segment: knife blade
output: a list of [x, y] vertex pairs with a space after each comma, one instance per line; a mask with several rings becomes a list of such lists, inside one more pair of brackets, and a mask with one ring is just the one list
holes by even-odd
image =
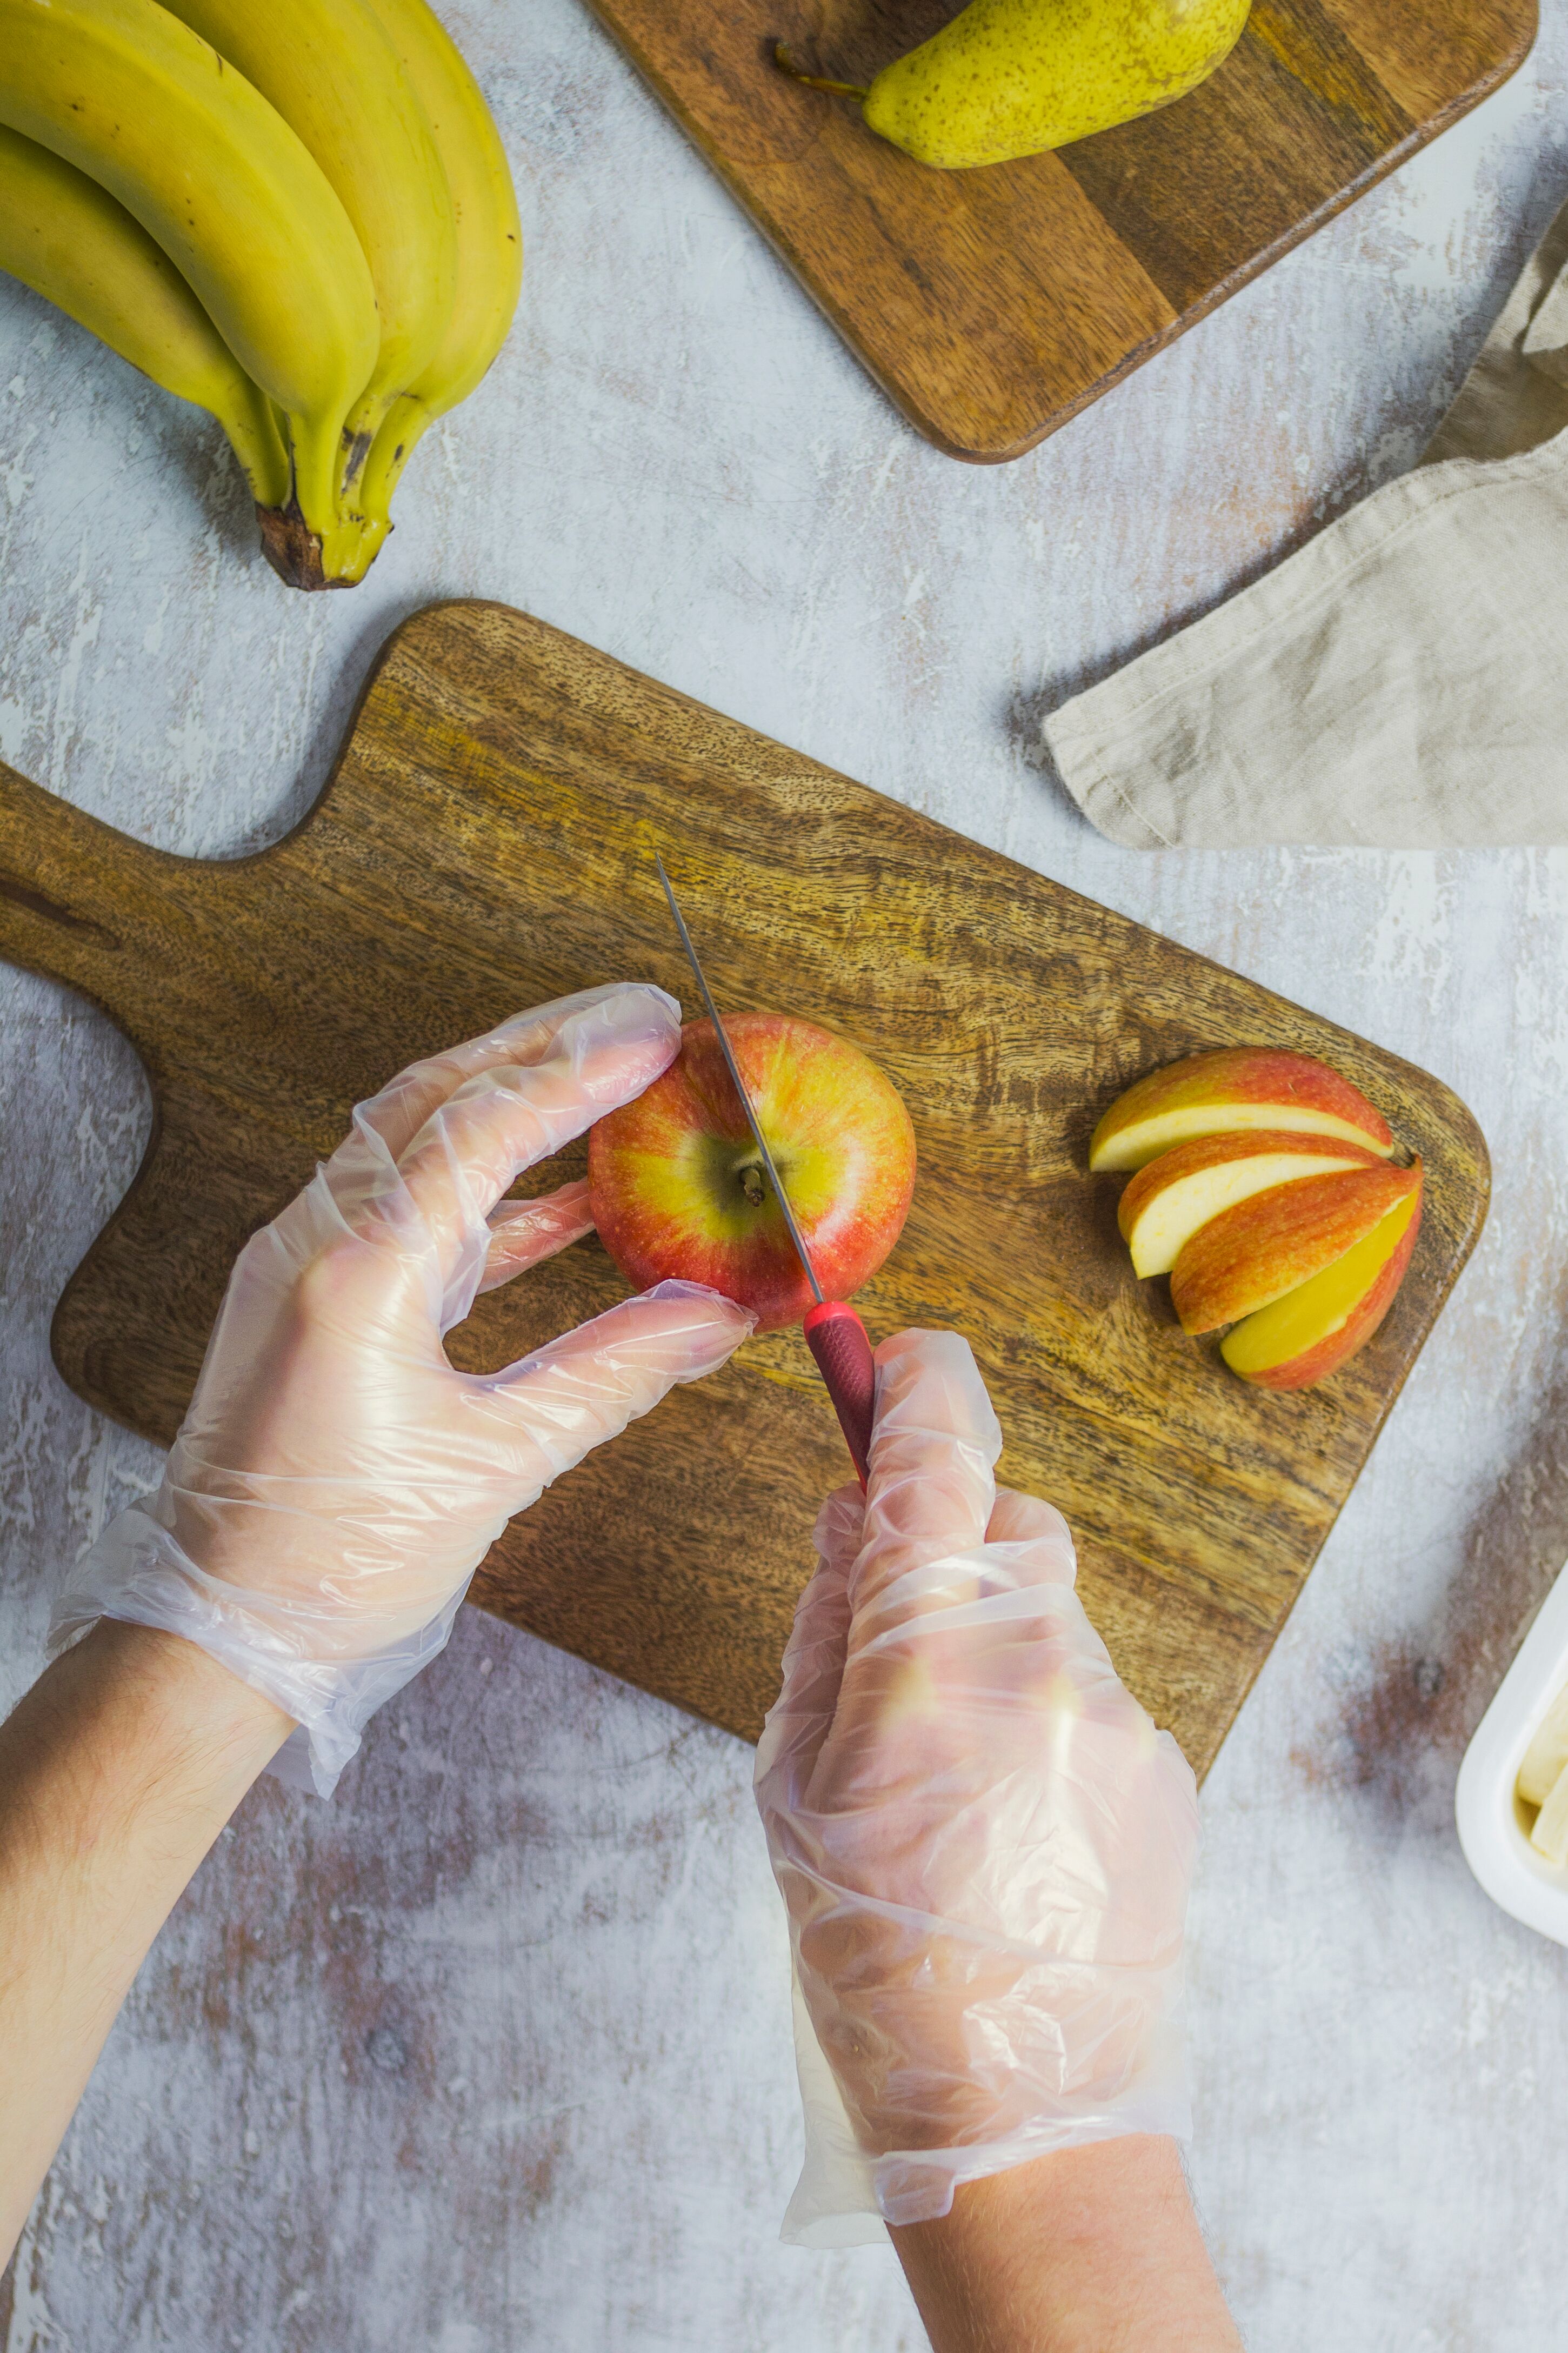
[[668, 907], [730, 1076], [795, 1250], [813, 1293], [814, 1303], [803, 1319], [802, 1331], [835, 1409], [862, 1490], [866, 1489], [874, 1409], [874, 1362], [868, 1335], [858, 1314], [847, 1302], [827, 1300], [742, 1074], [695, 947], [658, 849], [653, 856]]

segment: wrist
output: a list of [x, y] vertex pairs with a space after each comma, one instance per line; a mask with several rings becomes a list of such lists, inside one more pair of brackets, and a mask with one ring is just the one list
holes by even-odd
[[0, 2265], [4, 2263], [110, 2024], [158, 1929], [226, 1820], [290, 1729], [289, 1718], [189, 1642], [154, 1630], [104, 1620], [50, 1665], [0, 1729]]
[[293, 1723], [275, 1703], [253, 1690], [194, 1642], [157, 1629], [105, 1619], [58, 1659], [35, 1688], [38, 1736], [77, 1762], [84, 1802], [79, 1822], [84, 1841], [120, 1831], [130, 1817], [212, 1815], [220, 1825], [289, 1735]]
[[1240, 2353], [1240, 2344], [1204, 2246], [1174, 2140], [1152, 2135], [1131, 2135], [1064, 2150], [957, 2189], [951, 2212], [938, 2221], [891, 2228], [892, 2239], [937, 2353]]

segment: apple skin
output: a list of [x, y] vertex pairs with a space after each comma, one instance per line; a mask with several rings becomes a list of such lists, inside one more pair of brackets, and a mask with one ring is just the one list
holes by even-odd
[[1195, 1335], [1248, 1316], [1297, 1288], [1344, 1256], [1403, 1201], [1421, 1189], [1421, 1166], [1418, 1161], [1408, 1169], [1380, 1165], [1278, 1186], [1216, 1215], [1187, 1240], [1170, 1276], [1172, 1297], [1184, 1331]]
[[1093, 1172], [1138, 1170], [1167, 1149], [1202, 1135], [1261, 1128], [1315, 1133], [1358, 1144], [1386, 1159], [1395, 1146], [1386, 1122], [1358, 1089], [1320, 1060], [1279, 1049], [1232, 1049], [1195, 1055], [1151, 1073], [1124, 1092], [1102, 1116], [1090, 1141], [1089, 1167]]
[[1367, 1148], [1318, 1134], [1255, 1129], [1194, 1139], [1167, 1150], [1135, 1174], [1123, 1190], [1118, 1210], [1119, 1228], [1131, 1250], [1135, 1274], [1146, 1278], [1171, 1271], [1185, 1242], [1215, 1216], [1272, 1187], [1354, 1167], [1384, 1166], [1380, 1158]]
[[[590, 1198], [598, 1232], [617, 1268], [641, 1291], [669, 1277], [701, 1283], [752, 1310], [763, 1332], [798, 1322], [815, 1301], [764, 1175], [710, 1022], [686, 1025], [677, 1060], [641, 1096], [595, 1124], [589, 1137]], [[808, 1022], [772, 1012], [726, 1016], [725, 1030], [826, 1299], [846, 1300], [880, 1267], [899, 1238], [912, 1198], [916, 1162], [914, 1133], [901, 1098], [882, 1071], [854, 1045]]]
[[[1423, 1203], [1418, 1193], [1409, 1208], [1407, 1219], [1370, 1282], [1347, 1309], [1331, 1296], [1331, 1279], [1342, 1275], [1342, 1261], [1305, 1285], [1300, 1293], [1236, 1325], [1221, 1345], [1221, 1355], [1233, 1372], [1253, 1384], [1285, 1392], [1307, 1388], [1341, 1368], [1373, 1335], [1389, 1311], [1407, 1269], [1420, 1229]], [[1321, 1329], [1315, 1339], [1300, 1331], [1307, 1345], [1293, 1346], [1283, 1359], [1271, 1363], [1256, 1362], [1268, 1318], [1279, 1324], [1279, 1309], [1295, 1308], [1291, 1322], [1302, 1326], [1318, 1320], [1311, 1311], [1321, 1303]], [[1383, 1236], [1375, 1229], [1358, 1248], [1374, 1259]], [[1386, 1222], [1393, 1226], [1401, 1213], [1395, 1209]]]

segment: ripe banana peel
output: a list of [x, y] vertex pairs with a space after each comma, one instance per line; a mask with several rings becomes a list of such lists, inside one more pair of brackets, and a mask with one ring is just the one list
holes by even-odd
[[239, 366], [184, 280], [159, 247], [108, 192], [66, 161], [7, 128], [0, 128], [0, 266], [65, 311], [162, 387], [208, 410], [224, 427], [258, 506], [280, 506], [289, 495], [288, 449], [268, 400]]
[[371, 446], [357, 492], [370, 562], [389, 527], [390, 501], [412, 450], [428, 426], [468, 396], [487, 373], [507, 335], [519, 301], [523, 261], [521, 225], [507, 157], [483, 97], [461, 55], [426, 0], [366, 0], [422, 99], [450, 190], [457, 227], [457, 291], [445, 332], [426, 367], [390, 406]]
[[300, 139], [342, 201], [369, 265], [379, 317], [380, 349], [370, 376], [343, 423], [337, 495], [350, 494], [386, 409], [428, 367], [449, 324], [456, 295], [458, 241], [453, 199], [424, 107], [402, 62], [365, 0], [165, 0], [174, 13], [251, 81]]
[[0, 0], [0, 264], [68, 311], [167, 388], [207, 406], [224, 424], [257, 498], [264, 549], [281, 576], [300, 587], [348, 586], [362, 577], [390, 529], [389, 499], [419, 432], [473, 389], [500, 346], [517, 305], [521, 237], [505, 155], [477, 84], [424, 0]]
[[325, 535], [336, 527], [335, 468], [342, 422], [374, 366], [379, 335], [374, 293], [365, 259], [342, 205], [303, 144], [250, 83], [155, 0], [0, 0], [0, 122], [57, 153], [107, 188], [178, 267], [237, 362], [288, 417], [293, 464], [292, 498], [310, 530]]

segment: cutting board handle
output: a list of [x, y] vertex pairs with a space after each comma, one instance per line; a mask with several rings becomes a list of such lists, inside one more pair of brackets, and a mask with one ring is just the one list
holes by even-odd
[[0, 763], [0, 958], [79, 988], [126, 1028], [134, 1029], [130, 1012], [158, 950], [158, 910], [168, 909], [195, 862], [153, 849], [79, 810]]

